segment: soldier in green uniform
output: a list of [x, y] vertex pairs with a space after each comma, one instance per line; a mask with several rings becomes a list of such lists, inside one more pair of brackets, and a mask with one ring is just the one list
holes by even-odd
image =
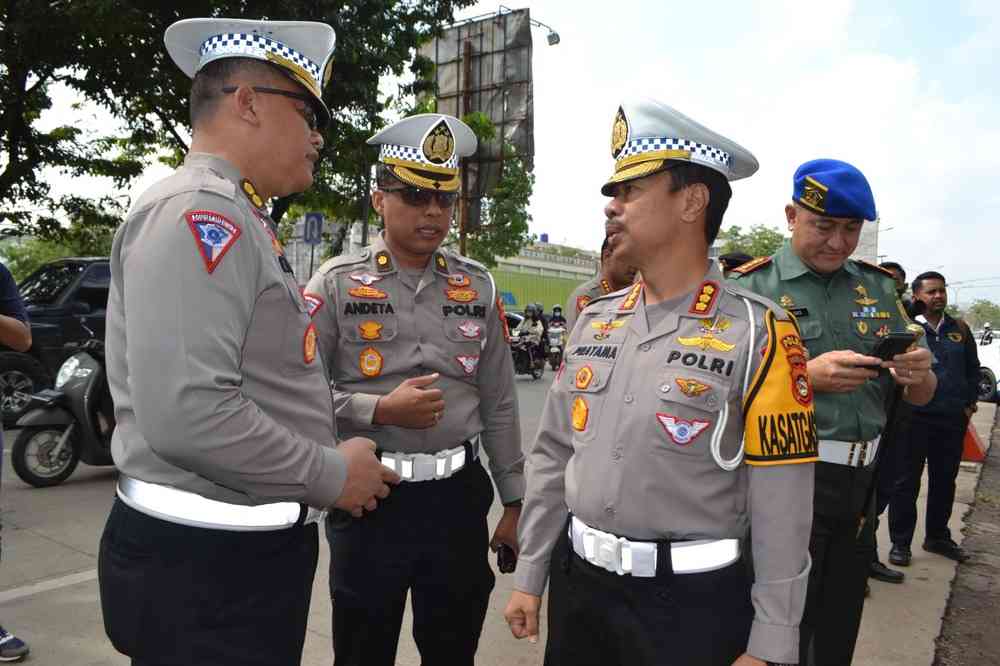
[[895, 383], [903, 387], [903, 399], [912, 404], [926, 404], [936, 388], [929, 350], [921, 346], [884, 362], [870, 355], [879, 339], [892, 332], [903, 331], [910, 322], [897, 296], [892, 275], [876, 266], [848, 259], [856, 248], [864, 220], [876, 219], [873, 195], [863, 173], [845, 162], [824, 159], [807, 162], [795, 172], [793, 200], [784, 210], [792, 237], [773, 257], [758, 258], [736, 269], [732, 277], [741, 285], [778, 302], [797, 318], [809, 354], [808, 371], [815, 390], [820, 459], [816, 472], [809, 592], [801, 625], [800, 663], [837, 665], [850, 664], [858, 631], [871, 552], [858, 544], [872, 543], [864, 532], [872, 527], [871, 517], [873, 468], [886, 419], [884, 404]]

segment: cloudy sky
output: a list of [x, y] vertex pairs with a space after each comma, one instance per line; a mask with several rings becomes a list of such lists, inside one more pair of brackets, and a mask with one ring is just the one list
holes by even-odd
[[[527, 3], [534, 17], [559, 31], [561, 44], [548, 47], [543, 29], [534, 31], [536, 187], [531, 209], [534, 233], [548, 233], [552, 241], [597, 249], [603, 236], [603, 199], [597, 190], [612, 168], [609, 145], [611, 123], [620, 99], [632, 95], [654, 96], [750, 149], [762, 165], [755, 177], [736, 183], [726, 225], [767, 224], [783, 230], [782, 207], [790, 197], [791, 175], [798, 164], [817, 157], [833, 157], [855, 163], [871, 181], [882, 222], [878, 253], [903, 264], [911, 276], [922, 270], [939, 269], [951, 283], [996, 277], [959, 288], [959, 302], [986, 297], [1000, 303], [1000, 186], [1000, 4], [992, 0], [858, 2], [834, 0], [808, 4], [782, 1], [665, 3], [659, 0], [582, 3], [577, 0], [538, 0]], [[462, 13], [459, 18], [496, 10], [497, 4], [484, 2]], [[153, 169], [134, 189], [141, 189], [163, 173]]]

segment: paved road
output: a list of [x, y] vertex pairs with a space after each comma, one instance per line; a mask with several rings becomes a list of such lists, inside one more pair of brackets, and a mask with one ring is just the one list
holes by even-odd
[[[27, 663], [107, 666], [128, 664], [128, 660], [114, 652], [103, 633], [96, 579], [97, 543], [113, 497], [115, 470], [108, 468], [92, 468], [82, 465], [70, 480], [56, 488], [37, 490], [24, 485], [10, 470], [9, 452], [4, 456], [3, 483], [4, 558], [0, 573], [0, 622], [32, 644], [32, 656]], [[908, 585], [894, 587], [873, 583], [874, 595], [866, 611], [864, 632], [856, 664], [929, 664], [954, 567], [948, 562], [915, 550]], [[538, 646], [512, 640], [500, 613], [510, 593], [510, 576], [499, 576], [483, 634], [478, 661], [479, 665], [540, 665], [544, 635]], [[326, 588], [327, 551], [324, 544], [315, 585], [303, 665], [330, 665], [330, 605]], [[535, 433], [551, 373], [542, 380], [517, 379], [525, 443], [529, 443]], [[406, 620], [397, 663], [408, 666], [419, 664]], [[963, 471], [959, 501], [969, 502], [974, 471]], [[987, 435], [993, 416], [991, 405], [980, 416], [980, 432]], [[495, 524], [501, 510], [494, 505], [490, 524]], [[957, 527], [964, 505], [957, 507], [953, 526]]]

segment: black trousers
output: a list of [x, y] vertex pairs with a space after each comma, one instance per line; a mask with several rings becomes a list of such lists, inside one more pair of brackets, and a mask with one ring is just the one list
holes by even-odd
[[[817, 463], [815, 508], [809, 549], [812, 561], [805, 608], [800, 627], [800, 664], [814, 666], [843, 666], [851, 663], [864, 607], [864, 591], [873, 554], [874, 498], [871, 485], [874, 481], [872, 471], [827, 463]], [[860, 532], [862, 515], [866, 519]]]
[[871, 532], [871, 543], [873, 560], [878, 560], [877, 532], [882, 514], [889, 505], [903, 466], [902, 461], [907, 445], [907, 428], [897, 432], [891, 439], [883, 439], [878, 452], [878, 467], [876, 475], [876, 482], [874, 514], [874, 523]]
[[956, 479], [960, 465], [967, 420], [964, 414], [957, 414], [952, 417], [932, 417], [922, 414], [914, 414], [909, 439], [902, 465], [902, 472], [897, 481], [889, 511], [889, 525], [892, 542], [897, 545], [907, 546], [911, 544], [917, 521], [917, 502], [925, 460], [928, 468], [928, 493], [926, 517], [926, 539], [947, 539], [951, 537], [948, 522], [951, 515], [955, 495]]
[[658, 575], [653, 578], [635, 578], [608, 572], [583, 560], [571, 548], [567, 534], [564, 529], [553, 551], [549, 585], [548, 634], [544, 666], [626, 665], [631, 666], [730, 666], [746, 649], [754, 613], [750, 597], [750, 580], [746, 563], [738, 562], [719, 570], [695, 574], [673, 574], [661, 554], [658, 558]]
[[296, 526], [276, 531], [240, 532], [189, 527], [160, 520], [136, 511], [116, 498], [100, 542], [99, 582], [105, 629], [115, 649], [131, 657], [134, 666], [296, 666], [300, 663], [318, 551], [317, 526]]
[[495, 578], [487, 560], [489, 539], [486, 516], [493, 499], [493, 487], [482, 465], [476, 459], [449, 479], [399, 484], [375, 511], [357, 520], [340, 511], [328, 520], [327, 531], [331, 552], [330, 583], [333, 606], [333, 642], [336, 665], [378, 666], [394, 664], [407, 594], [411, 593], [414, 638], [425, 666], [472, 666]]

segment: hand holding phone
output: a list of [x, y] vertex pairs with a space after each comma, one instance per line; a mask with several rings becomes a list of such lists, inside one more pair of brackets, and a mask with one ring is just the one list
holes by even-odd
[[916, 340], [916, 334], [909, 332], [891, 332], [879, 340], [874, 349], [871, 355], [879, 358], [884, 361], [890, 361], [897, 355], [905, 353]]

